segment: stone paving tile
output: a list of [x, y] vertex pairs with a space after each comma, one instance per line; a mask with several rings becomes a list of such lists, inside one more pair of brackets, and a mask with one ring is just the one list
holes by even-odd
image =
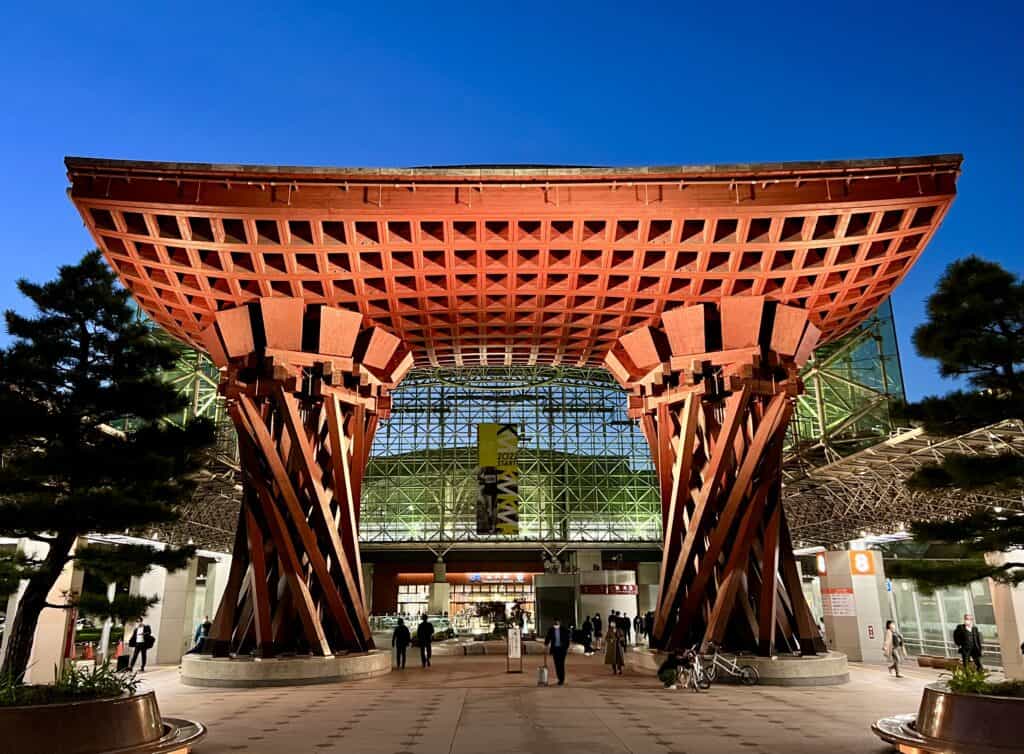
[[209, 726], [209, 737], [195, 749], [196, 754], [324, 752], [379, 754], [502, 754], [582, 752], [589, 754], [638, 754], [670, 752], [695, 754], [879, 754], [890, 751], [869, 732], [870, 722], [883, 715], [916, 710], [922, 686], [938, 674], [924, 669], [909, 669], [903, 682], [887, 676], [882, 666], [851, 666], [851, 683], [837, 687], [794, 689], [717, 685], [707, 692], [665, 691], [649, 673], [612, 676], [597, 658], [570, 657], [568, 685], [538, 689], [529, 663], [522, 674], [507, 674], [501, 657], [437, 657], [431, 669], [416, 668], [346, 685], [236, 690], [193, 688], [179, 684], [175, 668], [155, 669], [143, 676], [145, 685], [156, 689], [163, 714], [201, 720]]

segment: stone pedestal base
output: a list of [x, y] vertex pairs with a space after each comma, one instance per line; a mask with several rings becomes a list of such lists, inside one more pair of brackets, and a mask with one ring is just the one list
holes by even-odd
[[322, 657], [312, 656], [258, 660], [250, 658], [214, 658], [203, 655], [186, 655], [181, 662], [181, 680], [185, 685], [230, 688], [302, 685], [353, 681], [391, 673], [391, 652], [376, 650], [365, 653]]
[[758, 671], [760, 685], [791, 686], [810, 686], [839, 685], [849, 682], [849, 674], [847, 656], [840, 652], [832, 651], [809, 656], [798, 656], [782, 655], [771, 657], [743, 656], [741, 663], [753, 666]]
[[[759, 684], [777, 686], [808, 686], [839, 685], [849, 682], [849, 673], [846, 655], [838, 652], [828, 652], [809, 656], [788, 656], [764, 657], [744, 655], [740, 661], [741, 665], [750, 665], [756, 668], [759, 674]], [[626, 660], [627, 666], [640, 673], [647, 672], [655, 673], [663, 660], [665, 654], [645, 649], [627, 653]]]

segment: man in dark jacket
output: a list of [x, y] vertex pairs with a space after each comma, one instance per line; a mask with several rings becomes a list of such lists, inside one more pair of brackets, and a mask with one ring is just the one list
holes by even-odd
[[644, 620], [644, 633], [647, 639], [648, 646], [651, 646], [651, 635], [653, 631], [654, 621], [654, 615], [652, 611], [648, 611], [645, 615]]
[[434, 632], [434, 626], [429, 622], [427, 614], [422, 614], [422, 620], [417, 629], [417, 641], [419, 645], [421, 656], [422, 667], [427, 667], [431, 666], [432, 647], [432, 639]]
[[581, 627], [582, 641], [585, 655], [589, 656], [593, 654], [592, 644], [593, 638], [593, 624], [590, 617], [586, 616]]
[[595, 613], [592, 623], [594, 633], [595, 645], [598, 649], [602, 646], [603, 636], [603, 628], [602, 619], [599, 613]]
[[548, 631], [544, 643], [548, 647], [553, 659], [559, 686], [564, 685], [565, 677], [565, 662], [570, 644], [570, 638], [568, 630], [560, 625], [560, 621], [556, 619]]
[[411, 642], [411, 637], [410, 632], [403, 619], [399, 618], [397, 625], [393, 633], [391, 643], [396, 651], [396, 667], [399, 669], [404, 669], [406, 664], [406, 651], [408, 646]]
[[982, 641], [979, 629], [973, 622], [973, 617], [969, 614], [965, 614], [963, 623], [957, 626], [953, 635], [954, 641], [958, 648], [965, 669], [968, 665], [968, 657], [972, 660], [978, 670], [982, 669], [981, 659], [982, 649]]

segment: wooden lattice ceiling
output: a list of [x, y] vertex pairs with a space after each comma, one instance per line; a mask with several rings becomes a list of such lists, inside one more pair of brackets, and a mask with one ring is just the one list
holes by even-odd
[[72, 199], [107, 259], [147, 313], [176, 336], [192, 343], [217, 310], [263, 296], [292, 296], [355, 310], [406, 340], [420, 365], [600, 364], [610, 346], [627, 331], [656, 321], [665, 308], [731, 296], [764, 296], [808, 308], [826, 343], [857, 325], [889, 295], [921, 253], [955, 197], [960, 155], [876, 160], [677, 168], [435, 168], [387, 170], [225, 166], [67, 158]]

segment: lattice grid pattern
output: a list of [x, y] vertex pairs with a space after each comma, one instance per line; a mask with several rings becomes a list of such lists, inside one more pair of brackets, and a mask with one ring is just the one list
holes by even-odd
[[[565, 542], [660, 541], [660, 509], [649, 451], [635, 424], [626, 418], [624, 394], [604, 369], [522, 367], [413, 371], [392, 394], [392, 415], [378, 429], [363, 489], [361, 539], [371, 543], [408, 541], [438, 542], [527, 540]], [[476, 425], [488, 422], [520, 424], [519, 485], [522, 497], [519, 537], [476, 535]]]
[[[420, 365], [600, 364], [610, 345], [629, 330], [655, 322], [665, 308], [732, 297], [764, 295], [808, 310], [826, 341], [853, 328], [887, 297], [922, 251], [953, 199], [958, 159], [863, 176], [850, 169], [787, 174], [787, 183], [753, 172], [742, 183], [723, 174], [708, 185], [688, 184], [679, 179], [641, 186], [627, 182], [628, 172], [605, 171], [599, 181], [560, 185], [557, 197], [545, 186], [487, 182], [451, 187], [398, 185], [394, 179], [351, 191], [294, 181], [275, 185], [276, 172], [246, 174], [247, 183], [186, 169], [163, 181], [138, 173], [118, 180], [72, 160], [73, 198], [91, 232], [143, 308], [171, 333], [192, 340], [218, 310], [260, 297], [281, 296], [357, 309], [410, 345]], [[115, 161], [102, 161], [108, 171], [118, 169]]]

